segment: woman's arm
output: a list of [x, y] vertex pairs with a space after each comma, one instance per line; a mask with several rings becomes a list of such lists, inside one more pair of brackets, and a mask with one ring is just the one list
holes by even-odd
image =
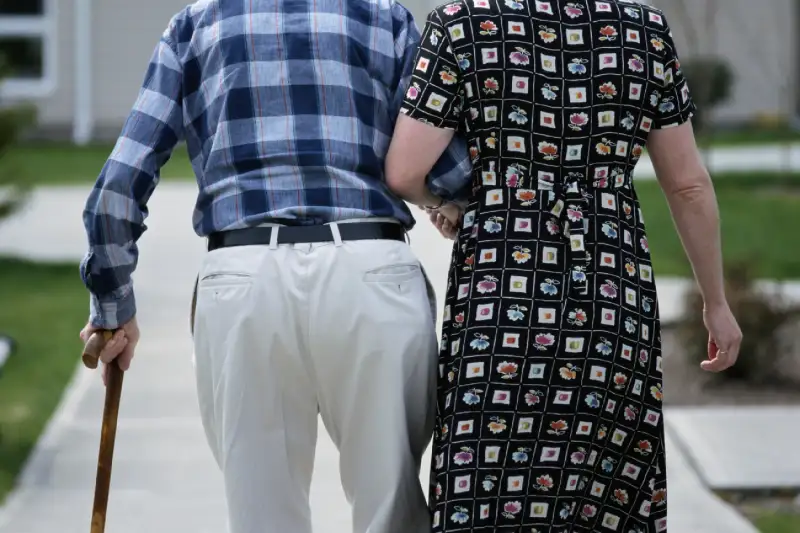
[[686, 122], [679, 126], [651, 131], [648, 143], [648, 151], [656, 171], [658, 181], [665, 195], [677, 229], [693, 270], [706, 305], [711, 306], [725, 303], [719, 216], [715, 193], [709, 174], [703, 164], [697, 148], [691, 122]]
[[708, 353], [709, 360], [700, 364], [706, 371], [719, 372], [735, 364], [740, 346], [742, 334], [726, 300], [723, 275], [719, 217], [716, 198], [709, 174], [702, 163], [695, 141], [691, 120], [695, 107], [687, 82], [681, 68], [671, 30], [663, 12], [648, 6], [654, 26], [660, 26], [661, 30], [655, 30], [663, 52], [663, 63], [652, 71], [654, 83], [661, 85], [661, 90], [655, 91], [657, 102], [648, 140], [648, 148], [660, 185], [666, 196], [675, 224], [692, 267], [704, 301], [704, 322], [709, 332]]
[[701, 363], [701, 367], [707, 371], [720, 372], [733, 365], [737, 359], [742, 337], [742, 333], [728, 305], [724, 288], [719, 216], [715, 193], [710, 177], [701, 160], [694, 137], [691, 122], [687, 121], [679, 126], [655, 130], [650, 133], [648, 147], [658, 180], [666, 196], [675, 224], [692, 267], [704, 301], [704, 321], [709, 333], [708, 354], [709, 360]]
[[441, 198], [429, 191], [426, 182], [426, 177], [445, 150], [454, 136], [454, 131], [450, 129], [438, 128], [400, 114], [397, 121], [385, 164], [385, 175], [387, 184], [392, 191], [405, 200], [419, 206], [437, 206], [442, 202]]
[[454, 131], [450, 129], [438, 128], [401, 114], [396, 124], [385, 165], [385, 173], [387, 185], [397, 195], [407, 201], [421, 207], [438, 207], [434, 211], [428, 210], [431, 220], [443, 236], [454, 239], [456, 235], [456, 224], [461, 215], [461, 207], [455, 203], [447, 202], [430, 191], [425, 178], [454, 137]]
[[[421, 41], [414, 60], [410, 83], [404, 97], [385, 164], [385, 179], [390, 189], [400, 197], [419, 206], [431, 207], [445, 205], [442, 198], [431, 192], [426, 182], [426, 177], [450, 144], [456, 131], [460, 129], [463, 100], [460, 94], [460, 67], [437, 8], [429, 13]], [[457, 167], [463, 175], [464, 183], [457, 183], [454, 193], [469, 181], [471, 169], [465, 152], [464, 164]]]

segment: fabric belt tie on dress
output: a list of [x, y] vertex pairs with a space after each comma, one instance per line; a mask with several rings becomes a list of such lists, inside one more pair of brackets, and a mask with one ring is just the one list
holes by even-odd
[[562, 226], [564, 235], [569, 241], [569, 250], [567, 254], [571, 273], [570, 285], [579, 295], [587, 295], [589, 290], [587, 272], [591, 264], [591, 255], [586, 248], [586, 237], [588, 233], [588, 222], [587, 213], [590, 207], [589, 202], [590, 194], [586, 185], [576, 180], [570, 182], [555, 184], [550, 192], [551, 203], [555, 202], [551, 212], [556, 217], [563, 220]]

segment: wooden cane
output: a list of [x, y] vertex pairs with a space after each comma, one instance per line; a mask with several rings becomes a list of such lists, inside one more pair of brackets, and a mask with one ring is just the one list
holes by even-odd
[[[115, 440], [124, 373], [119, 367], [115, 359], [109, 365], [106, 387], [105, 401], [102, 422], [93, 508], [90, 533], [104, 533], [112, 467]], [[113, 331], [104, 330], [93, 333], [85, 344], [82, 356], [82, 361], [87, 368], [93, 369], [97, 368], [100, 352], [113, 335]]]

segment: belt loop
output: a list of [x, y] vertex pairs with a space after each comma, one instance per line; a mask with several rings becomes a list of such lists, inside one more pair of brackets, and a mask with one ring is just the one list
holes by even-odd
[[271, 250], [276, 250], [278, 247], [278, 238], [279, 226], [271, 226], [270, 233], [270, 241], [269, 246]]
[[335, 246], [342, 246], [342, 240], [338, 224], [335, 222], [329, 223], [329, 225], [333, 238]]

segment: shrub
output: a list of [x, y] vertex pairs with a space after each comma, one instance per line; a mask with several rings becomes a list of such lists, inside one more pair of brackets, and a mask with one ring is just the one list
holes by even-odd
[[[745, 382], [752, 385], [762, 385], [790, 381], [789, 374], [779, 369], [797, 345], [791, 330], [798, 325], [797, 321], [800, 316], [800, 307], [788, 305], [780, 293], [780, 287], [772, 292], [757, 288], [750, 264], [738, 263], [726, 268], [726, 293], [729, 303], [743, 333], [743, 339], [737, 364], [724, 372], [713, 375], [713, 380]], [[677, 326], [677, 333], [687, 357], [695, 364], [707, 359], [708, 334], [703, 321], [703, 299], [697, 288], [687, 294], [686, 315]]]
[[[16, 105], [12, 106], [4, 105], [0, 101], [0, 221], [9, 216], [22, 206], [28, 195], [30, 188], [26, 183], [23, 171], [9, 164], [5, 156], [9, 148], [14, 144], [25, 127], [33, 123], [36, 114], [30, 106]], [[0, 84], [9, 72], [5, 63], [0, 57]]]
[[694, 57], [681, 62], [681, 69], [689, 85], [697, 110], [693, 118], [693, 122], [698, 130], [702, 131], [707, 125], [707, 118], [715, 107], [729, 99], [732, 93], [735, 80], [735, 76], [732, 68], [726, 60], [716, 57]]

